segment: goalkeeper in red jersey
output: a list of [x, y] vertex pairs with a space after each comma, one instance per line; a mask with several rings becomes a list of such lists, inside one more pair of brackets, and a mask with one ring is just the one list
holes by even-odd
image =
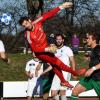
[[45, 20], [53, 16], [59, 11], [65, 8], [69, 8], [72, 7], [73, 4], [70, 2], [66, 2], [62, 4], [58, 7], [54, 8], [55, 9], [48, 11], [50, 12], [45, 13], [40, 17], [34, 21], [32, 21], [27, 17], [21, 17], [19, 21], [20, 25], [21, 25], [26, 28], [27, 32], [26, 33], [26, 38], [28, 42], [29, 43], [32, 50], [35, 54], [37, 58], [39, 58], [41, 60], [51, 64], [53, 68], [53, 70], [57, 75], [60, 79], [61, 81], [61, 85], [68, 86], [66, 87], [72, 88], [73, 86], [66, 81], [65, 80], [64, 78], [61, 70], [69, 72], [76, 76], [79, 76], [84, 74], [86, 70], [85, 69], [81, 69], [76, 71], [74, 71], [68, 66], [67, 66], [56, 57], [55, 57], [54, 53], [55, 53], [57, 48], [55, 47], [57, 46], [49, 46], [47, 42], [46, 35], [43, 29], [43, 25], [42, 25]]

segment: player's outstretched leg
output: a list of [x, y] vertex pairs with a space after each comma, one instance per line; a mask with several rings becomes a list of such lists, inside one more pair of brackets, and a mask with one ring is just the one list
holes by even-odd
[[61, 85], [71, 88], [73, 88], [73, 87], [69, 82], [64, 79], [62, 72], [59, 68], [53, 66], [53, 70], [58, 77], [59, 77], [61, 81]]
[[80, 76], [85, 74], [86, 70], [85, 68], [80, 69], [75, 71], [70, 67], [66, 65], [58, 59], [57, 59], [55, 63], [57, 66], [58, 67], [62, 70], [68, 72], [69, 72], [75, 76]]
[[[60, 79], [61, 80], [62, 85], [68, 86], [67, 87], [71, 87], [71, 86], [69, 86], [70, 85], [68, 82], [65, 81], [63, 81], [64, 78], [63, 77], [62, 73], [60, 73], [61, 70], [72, 73], [74, 76], [79, 76], [85, 74], [86, 70], [85, 69], [82, 69], [75, 71], [71, 68], [63, 63], [63, 62], [59, 60], [57, 57], [55, 57], [53, 54], [51, 54], [50, 53], [49, 54], [47, 53], [47, 54], [45, 53], [45, 54], [42, 54], [38, 56], [38, 57], [40, 60], [43, 60], [51, 64], [51, 65], [54, 65], [52, 67], [55, 67], [60, 70], [58, 72], [56, 72], [56, 69], [54, 71]], [[57, 73], [58, 73], [58, 74]], [[63, 79], [62, 78], [63, 78]]]
[[45, 60], [46, 61], [52, 65], [56, 66], [57, 67], [61, 70], [68, 72], [69, 72], [75, 76], [80, 76], [85, 74], [86, 70], [87, 69], [82, 68], [84, 69], [80, 69], [75, 71], [70, 67], [66, 65], [60, 60], [52, 54], [49, 53], [45, 55], [41, 55], [38, 57], [42, 60]]

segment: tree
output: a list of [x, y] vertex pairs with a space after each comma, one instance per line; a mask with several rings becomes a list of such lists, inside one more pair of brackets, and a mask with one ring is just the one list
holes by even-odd
[[75, 27], [77, 24], [80, 28], [81, 25], [82, 34], [83, 33], [87, 31], [84, 31], [84, 25], [85, 27], [88, 23], [89, 26], [95, 25], [96, 20], [97, 16], [96, 17], [96, 12], [99, 11], [99, 0], [98, 1], [96, 0], [66, 0], [64, 1], [69, 1], [73, 2], [74, 6], [72, 8], [71, 13], [66, 13], [66, 16], [70, 16], [68, 17], [70, 18], [66, 17], [70, 20], [68, 20], [70, 24], [69, 26], [71, 26]]
[[34, 19], [39, 12], [40, 10], [42, 14], [43, 12], [43, 3], [44, 5], [43, 0], [26, 0], [27, 4], [28, 16], [32, 19]]
[[[8, 12], [12, 14], [12, 23], [8, 26], [6, 26], [1, 23], [0, 24], [0, 34], [5, 34], [14, 36], [12, 40], [8, 39], [12, 42], [9, 42], [11, 48], [15, 48], [18, 43], [23, 45], [22, 46], [26, 45], [22, 42], [20, 42], [24, 39], [19, 40], [20, 34], [18, 33], [23, 32], [24, 32], [22, 27], [19, 26], [18, 21], [20, 17], [24, 16], [28, 16], [32, 19], [34, 19], [38, 14], [42, 14], [42, 13], [47, 11], [57, 6], [66, 1], [70, 1], [73, 2], [74, 6], [73, 5], [72, 9], [66, 9], [66, 11], [61, 11], [63, 12], [56, 15], [56, 16], [51, 19], [46, 21], [44, 24], [44, 28], [47, 34], [47, 36], [52, 33], [56, 34], [57, 33], [61, 33], [65, 34], [68, 38], [72, 36], [71, 35], [70, 33], [74, 31], [77, 33], [84, 33], [82, 34], [83, 36], [85, 32], [86, 33], [90, 31], [97, 31], [99, 28], [100, 22], [99, 13], [100, 15], [100, 10], [99, 3], [100, 5], [100, 0], [16, 0], [9, 0], [9, 2], [6, 1], [8, 0], [0, 0], [0, 3], [2, 3], [0, 7], [0, 14], [5, 13], [3, 12]], [[4, 41], [6, 41], [5, 39]]]

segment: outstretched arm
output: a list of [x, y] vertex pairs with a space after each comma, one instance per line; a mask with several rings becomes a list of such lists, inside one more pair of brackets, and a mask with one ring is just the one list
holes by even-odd
[[73, 4], [70, 2], [66, 2], [60, 5], [60, 6], [53, 9], [48, 12], [44, 13], [41, 17], [34, 21], [34, 23], [37, 23], [39, 21], [44, 21], [49, 18], [54, 16], [57, 12], [65, 8], [71, 8]]
[[41, 73], [41, 76], [52, 70], [52, 66], [50, 65], [49, 64], [48, 68], [43, 71], [43, 73]]
[[92, 76], [90, 75], [96, 70], [100, 70], [100, 63], [87, 70], [87, 72], [85, 74], [86, 77]]

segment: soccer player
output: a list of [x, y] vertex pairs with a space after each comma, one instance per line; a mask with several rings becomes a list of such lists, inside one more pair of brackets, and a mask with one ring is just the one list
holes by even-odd
[[[71, 62], [72, 68], [74, 71], [75, 69], [75, 62], [73, 52], [68, 46], [64, 45], [64, 36], [61, 34], [56, 34], [55, 38], [56, 42], [57, 49], [58, 47], [56, 54], [55, 52], [55, 56], [61, 60], [65, 65], [70, 65]], [[57, 75], [54, 75], [53, 82], [52, 80], [51, 92], [51, 96], [54, 97], [54, 100], [60, 100], [59, 96], [60, 94], [61, 100], [67, 100], [66, 95], [66, 91], [68, 88], [64, 86], [61, 86], [60, 81], [60, 80]], [[65, 80], [70, 81], [71, 78], [71, 74], [67, 72], [63, 71], [62, 72], [64, 76]]]
[[81, 79], [79, 82], [72, 91], [72, 95], [70, 100], [78, 100], [78, 95], [83, 92], [93, 89], [94, 89], [97, 94], [100, 100], [100, 45], [98, 45], [99, 39], [98, 39], [99, 37], [95, 34], [91, 34], [88, 36], [86, 42], [87, 40], [87, 45], [91, 47], [92, 49], [90, 56], [91, 57], [87, 60], [91, 60], [89, 62], [89, 68], [86, 73], [85, 76], [85, 78]]
[[53, 70], [57, 75], [60, 78], [61, 82], [62, 85], [72, 88], [73, 86], [67, 82], [64, 78], [62, 74], [62, 71], [61, 70], [69, 72], [76, 76], [77, 75], [82, 75], [84, 74], [86, 70], [84, 69], [79, 70], [75, 71], [71, 70], [73, 69], [71, 68], [70, 67], [66, 65], [62, 62], [56, 57], [55, 56], [53, 53], [57, 51], [55, 50], [58, 49], [54, 46], [48, 46], [48, 45], [45, 32], [44, 32], [42, 27], [43, 27], [42, 23], [47, 19], [55, 15], [55, 13], [56, 13], [62, 9], [66, 8], [70, 8], [72, 5], [72, 3], [68, 2], [66, 2], [64, 3], [58, 7], [54, 8], [54, 9], [44, 14], [36, 20], [35, 21], [31, 21], [30, 19], [26, 17], [22, 17], [19, 21], [20, 24], [27, 29], [26, 36], [29, 43], [33, 52], [35, 53], [36, 57], [40, 59], [41, 60], [45, 61], [49, 63], [53, 66]]
[[11, 62], [11, 61], [7, 56], [5, 52], [5, 48], [3, 43], [0, 39], [0, 59], [1, 59], [8, 64], [12, 63]]
[[38, 60], [40, 59], [35, 58], [33, 59], [31, 59], [31, 60], [27, 62], [25, 70], [26, 72], [27, 77], [28, 75], [28, 79], [27, 94], [27, 100], [32, 100], [33, 97], [38, 94], [40, 96], [44, 95], [43, 94], [42, 78], [41, 76], [40, 78], [40, 76], [43, 71], [43, 64]]

